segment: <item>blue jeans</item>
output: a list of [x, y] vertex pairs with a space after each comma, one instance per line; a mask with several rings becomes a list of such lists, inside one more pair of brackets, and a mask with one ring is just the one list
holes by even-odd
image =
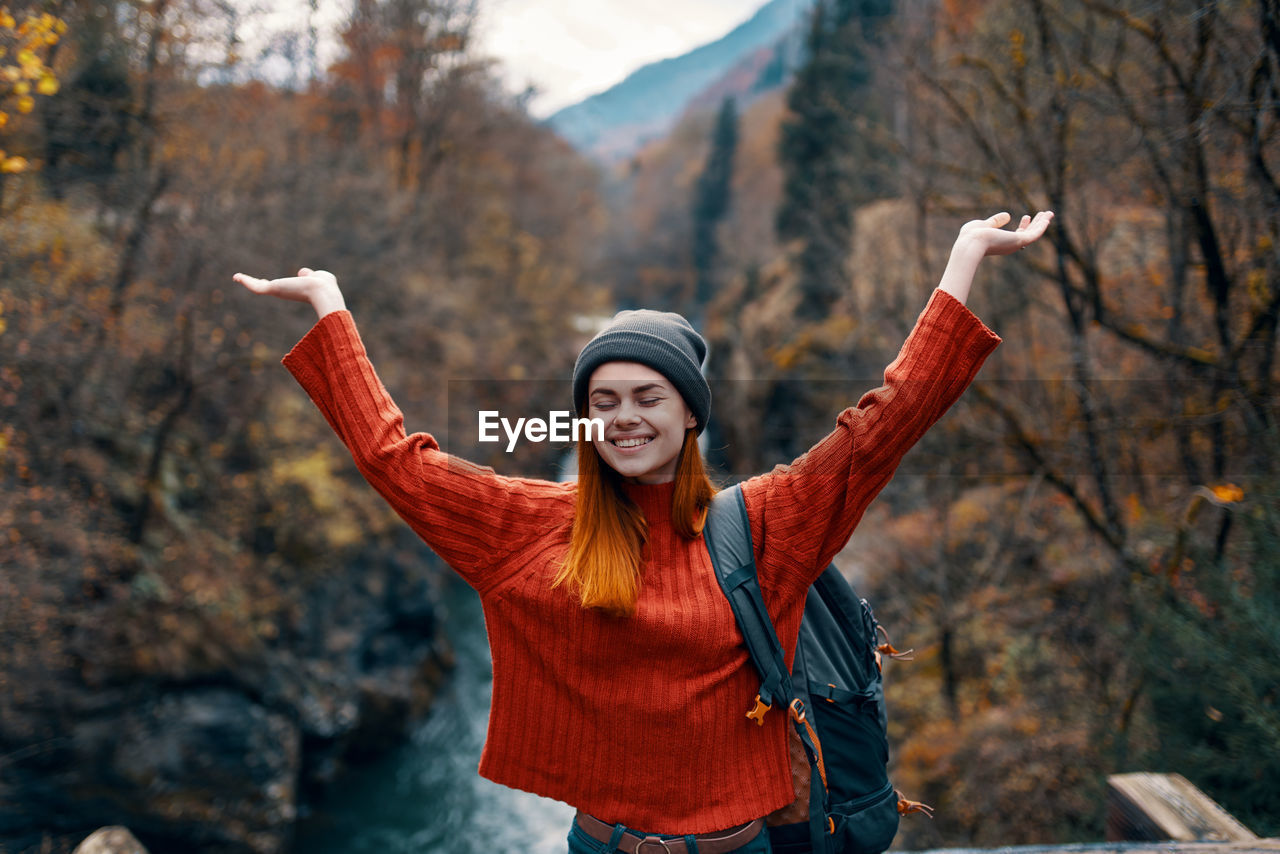
[[[612, 854], [616, 850], [607, 843], [598, 841], [583, 832], [575, 822], [571, 827], [568, 837], [568, 854]], [[768, 828], [762, 827], [760, 834], [744, 845], [734, 850], [730, 854], [771, 854], [770, 838]], [[682, 839], [690, 840], [693, 838], [679, 835], [669, 835], [653, 834], [665, 839]], [[650, 835], [641, 831], [624, 828], [628, 832], [642, 837]], [[696, 841], [688, 845], [689, 854], [696, 854]]]

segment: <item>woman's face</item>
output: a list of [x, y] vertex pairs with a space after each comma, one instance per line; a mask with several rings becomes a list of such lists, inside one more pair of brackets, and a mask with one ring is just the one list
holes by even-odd
[[686, 431], [696, 425], [696, 419], [673, 384], [656, 370], [635, 362], [607, 362], [595, 369], [588, 382], [587, 417], [601, 419], [604, 424], [604, 438], [593, 442], [602, 459], [621, 475], [641, 483], [661, 483], [673, 480]]

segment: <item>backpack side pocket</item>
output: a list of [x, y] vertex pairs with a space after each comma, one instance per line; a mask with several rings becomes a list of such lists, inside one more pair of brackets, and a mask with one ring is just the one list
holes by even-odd
[[898, 796], [891, 784], [886, 784], [884, 789], [857, 800], [841, 803], [832, 803], [830, 815], [834, 822], [834, 833], [832, 849], [847, 854], [880, 854], [890, 846], [897, 832], [899, 821]]

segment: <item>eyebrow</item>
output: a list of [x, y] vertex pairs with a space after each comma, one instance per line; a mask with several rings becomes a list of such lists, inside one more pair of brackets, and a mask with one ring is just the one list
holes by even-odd
[[[653, 382], [633, 387], [631, 390], [631, 394], [638, 394], [654, 390], [665, 391], [665, 386], [657, 382]], [[591, 398], [599, 394], [618, 394], [613, 389], [606, 387], [602, 387], [593, 390], [590, 394]]]

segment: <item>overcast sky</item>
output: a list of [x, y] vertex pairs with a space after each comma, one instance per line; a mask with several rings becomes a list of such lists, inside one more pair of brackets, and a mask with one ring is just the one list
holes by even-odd
[[605, 89], [646, 63], [681, 54], [699, 45], [719, 38], [750, 17], [766, 0], [481, 0], [478, 32], [481, 51], [502, 60], [508, 85], [514, 92], [532, 84], [540, 93], [531, 103], [532, 112], [540, 117]]
[[[497, 58], [508, 89], [517, 94], [532, 86], [538, 93], [530, 103], [531, 112], [538, 118], [608, 88], [644, 64], [680, 54], [721, 37], [755, 13], [768, 0], [477, 0], [476, 53]], [[250, 52], [264, 51], [276, 33], [301, 30], [310, 18], [309, 0], [230, 0], [244, 14], [239, 34]], [[348, 14], [353, 0], [320, 0], [314, 23], [320, 35], [320, 65], [328, 65], [338, 54], [336, 34]], [[292, 69], [277, 52], [268, 54], [256, 71], [283, 82], [288, 80]], [[211, 20], [209, 36], [216, 42], [221, 25]]]

